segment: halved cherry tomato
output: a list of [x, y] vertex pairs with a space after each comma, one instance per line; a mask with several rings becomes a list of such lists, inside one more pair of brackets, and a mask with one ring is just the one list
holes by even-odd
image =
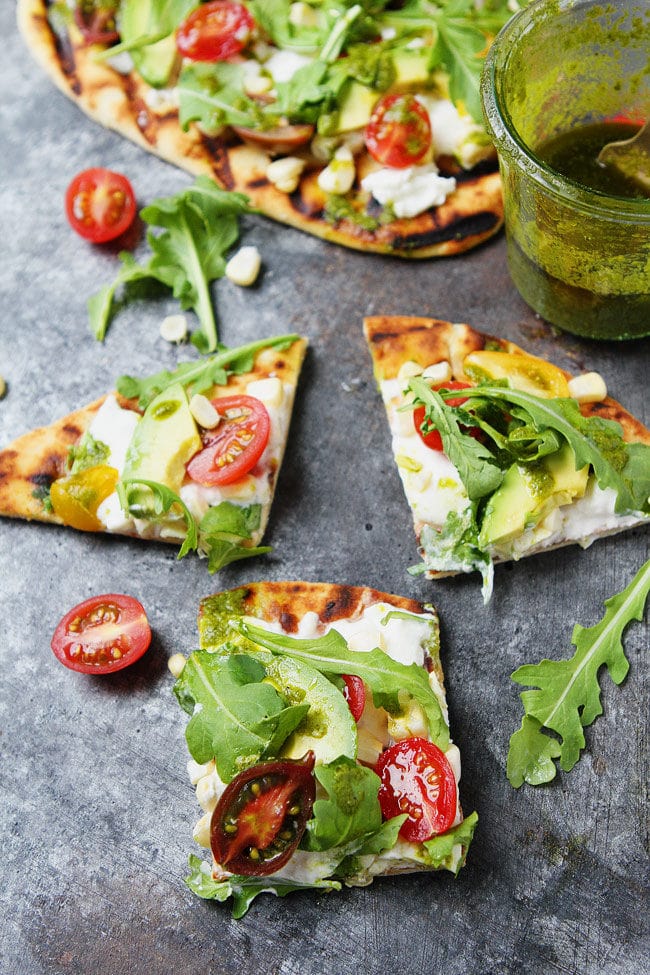
[[246, 7], [234, 0], [211, 0], [193, 10], [177, 29], [176, 46], [181, 55], [195, 61], [223, 61], [236, 55], [246, 46], [255, 26], [255, 21]]
[[100, 167], [96, 167], [81, 172], [72, 180], [66, 192], [65, 205], [68, 220], [73, 229], [84, 238], [94, 243], [102, 243], [115, 239], [126, 231], [134, 221], [136, 214], [136, 202], [133, 189], [129, 181], [125, 176]]
[[87, 44], [112, 44], [119, 39], [119, 35], [116, 24], [116, 12], [119, 0], [79, 0], [74, 9], [74, 20]]
[[366, 698], [365, 686], [362, 679], [354, 675], [342, 675], [342, 679], [345, 685], [343, 693], [355, 722], [359, 721], [364, 710]]
[[68, 526], [84, 531], [101, 531], [103, 527], [96, 514], [99, 506], [115, 489], [119, 475], [118, 469], [102, 464], [54, 481], [50, 489], [50, 498], [54, 512]]
[[151, 631], [144, 608], [135, 598], [120, 594], [106, 594], [89, 598], [69, 611], [58, 624], [51, 641], [51, 647], [59, 661], [72, 670], [90, 674], [103, 674], [116, 672], [133, 663], [145, 653], [151, 643]]
[[233, 483], [241, 478], [251, 470], [260, 458], [268, 442], [270, 433], [270, 418], [265, 406], [259, 399], [244, 394], [214, 399], [212, 403], [222, 419], [216, 428], [204, 431], [203, 439], [204, 447], [188, 462], [186, 469], [189, 476], [198, 483], [206, 485], [225, 485]]
[[315, 755], [311, 750], [300, 760], [285, 759], [258, 764], [240, 773], [228, 784], [212, 814], [211, 823], [211, 847], [216, 862], [231, 872], [246, 875], [265, 875], [275, 872], [288, 861], [297, 847], [310, 817], [315, 795], [315, 780], [313, 774]]
[[[425, 434], [422, 429], [422, 424], [424, 420], [426, 411], [424, 406], [417, 406], [413, 412], [413, 421], [416, 430], [425, 444], [433, 450], [442, 451], [443, 449], [442, 439], [438, 430], [434, 429]], [[450, 381], [435, 387], [436, 391], [443, 390], [458, 390], [466, 388], [470, 388], [470, 384], [460, 381]], [[461, 406], [467, 401], [467, 397], [453, 397], [445, 400], [446, 404], [453, 407]]]
[[381, 98], [375, 106], [365, 130], [365, 143], [369, 153], [381, 164], [395, 168], [404, 168], [422, 162], [430, 148], [432, 139], [430, 120], [425, 107], [414, 95], [406, 93], [394, 93]]
[[298, 148], [307, 144], [311, 139], [315, 130], [314, 125], [306, 123], [277, 126], [269, 129], [259, 130], [236, 126], [232, 126], [233, 130], [246, 142], [260, 146], [273, 155], [290, 154]]
[[378, 795], [383, 817], [387, 819], [404, 813], [408, 815], [400, 830], [400, 835], [406, 840], [415, 842], [427, 840], [436, 835], [443, 833], [451, 827], [456, 816], [457, 800], [456, 782], [453, 771], [443, 752], [433, 743], [424, 738], [416, 737], [399, 741], [384, 751], [377, 762], [376, 771], [382, 781]]

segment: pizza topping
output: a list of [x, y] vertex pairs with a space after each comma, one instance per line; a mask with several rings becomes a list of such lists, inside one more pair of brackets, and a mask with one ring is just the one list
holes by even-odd
[[151, 641], [151, 632], [143, 606], [133, 597], [120, 594], [109, 594], [92, 597], [74, 607], [60, 621], [52, 637], [51, 646], [54, 653], [61, 663], [70, 669], [89, 674], [104, 674], [118, 671], [138, 660], [147, 650]]
[[[413, 412], [413, 423], [418, 434], [427, 447], [433, 450], [442, 451], [443, 447], [442, 439], [439, 431], [426, 420], [426, 408], [422, 405], [415, 408]], [[459, 381], [450, 381], [435, 387], [438, 391], [443, 390], [447, 391], [470, 388], [470, 384]], [[467, 397], [454, 397], [445, 399], [447, 407], [459, 407], [467, 402]], [[473, 435], [478, 435], [478, 428], [469, 428]]]
[[580, 403], [593, 403], [602, 402], [607, 396], [607, 388], [604, 379], [599, 373], [593, 372], [588, 372], [569, 379], [568, 386], [569, 395]]
[[187, 463], [187, 473], [193, 480], [206, 485], [224, 485], [231, 484], [245, 476], [255, 465], [260, 458], [268, 442], [270, 433], [270, 418], [265, 406], [259, 399], [245, 395], [217, 398], [211, 403], [222, 418], [217, 430], [203, 434], [203, 448]]
[[416, 216], [433, 206], [440, 206], [456, 188], [456, 180], [452, 177], [441, 177], [437, 167], [433, 162], [420, 166], [414, 166], [403, 169], [383, 168], [370, 173], [361, 180], [361, 187], [368, 192], [382, 205], [392, 207], [396, 217], [407, 219]]
[[253, 18], [245, 6], [233, 0], [210, 0], [194, 10], [179, 26], [176, 33], [176, 45], [181, 55], [194, 61], [224, 61], [240, 53], [248, 44], [255, 26]]
[[272, 161], [267, 167], [266, 172], [267, 179], [280, 191], [289, 194], [295, 191], [299, 183], [300, 177], [305, 167], [305, 160], [292, 156], [286, 156]]
[[236, 776], [227, 786], [212, 815], [211, 824], [211, 848], [216, 861], [231, 872], [246, 875], [265, 875], [277, 871], [289, 860], [299, 843], [311, 813], [315, 797], [314, 754], [309, 751], [301, 760], [279, 760], [254, 766]]
[[119, 38], [116, 22], [116, 14], [119, 4], [119, 0], [81, 0], [74, 6], [74, 19], [87, 44], [104, 44], [109, 45], [115, 43]]
[[320, 188], [326, 193], [344, 195], [352, 188], [356, 177], [356, 172], [353, 154], [347, 146], [342, 146], [335, 151], [333, 160], [320, 172], [317, 182]]
[[351, 675], [342, 675], [342, 679], [344, 684], [343, 694], [348, 704], [352, 716], [356, 722], [359, 722], [364, 710], [366, 701], [365, 686], [361, 678]]
[[366, 147], [375, 160], [385, 166], [402, 169], [422, 163], [431, 149], [431, 128], [427, 111], [414, 95], [395, 93], [383, 97], [377, 104], [365, 130]]
[[136, 215], [136, 204], [134, 192], [128, 179], [122, 175], [99, 167], [82, 171], [72, 180], [66, 192], [65, 205], [68, 220], [73, 229], [81, 236], [94, 243], [103, 243], [121, 236], [132, 225]]
[[425, 841], [449, 829], [454, 823], [457, 806], [457, 788], [453, 771], [443, 752], [433, 743], [424, 738], [410, 738], [392, 745], [382, 754], [375, 768], [381, 780], [379, 799], [384, 817], [389, 818], [403, 814], [408, 815], [400, 830], [400, 836], [411, 842]]
[[50, 499], [54, 513], [59, 517], [64, 524], [82, 531], [101, 531], [104, 527], [97, 514], [100, 504], [114, 492], [118, 478], [118, 472], [115, 468], [101, 464], [56, 480], [52, 484], [50, 490]]

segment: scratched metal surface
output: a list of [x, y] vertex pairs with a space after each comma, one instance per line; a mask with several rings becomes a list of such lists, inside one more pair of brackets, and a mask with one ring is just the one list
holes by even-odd
[[[605, 598], [623, 587], [648, 555], [648, 533], [636, 532], [496, 570], [496, 596], [483, 608], [476, 578], [427, 583], [405, 572], [417, 556], [361, 329], [364, 313], [427, 313], [484, 327], [569, 366], [596, 368], [607, 377], [612, 392], [648, 423], [649, 342], [606, 346], [555, 334], [525, 308], [508, 279], [502, 238], [461, 259], [411, 264], [347, 252], [256, 217], [244, 221], [243, 240], [263, 253], [264, 273], [252, 291], [218, 281], [214, 292], [223, 341], [231, 345], [262, 335], [297, 329], [312, 341], [267, 539], [275, 550], [269, 558], [230, 567], [217, 579], [195, 558], [177, 562], [171, 548], [10, 521], [0, 524], [2, 758], [0, 772], [3, 837], [0, 930], [1, 975], [164, 975], [172, 971], [220, 975], [321, 975], [445, 972], [449, 975], [519, 975], [525, 973], [636, 975], [650, 966], [647, 896], [648, 836], [647, 629], [635, 623], [625, 639], [631, 672], [621, 689], [602, 678], [605, 715], [587, 733], [588, 749], [576, 769], [545, 788], [513, 790], [504, 776], [508, 739], [520, 721], [520, 702], [508, 674], [521, 663], [569, 655], [572, 626], [597, 622]], [[325, 579], [372, 586], [436, 602], [441, 616], [452, 731], [463, 753], [462, 801], [466, 810], [478, 809], [481, 823], [462, 875], [426, 875], [389, 879], [336, 896], [260, 897], [243, 920], [232, 921], [227, 907], [199, 901], [182, 883], [198, 808], [185, 773], [184, 717], [171, 694], [167, 657], [193, 647], [198, 598], [212, 591], [255, 579]], [[0, 6], [4, 54], [2, 73], [2, 228], [0, 364], [9, 392], [0, 405], [0, 443], [94, 399], [126, 371], [144, 375], [175, 363], [179, 355], [158, 337], [159, 320], [176, 306], [166, 298], [131, 305], [116, 319], [103, 346], [90, 337], [84, 300], [115, 273], [116, 259], [111, 249], [92, 249], [69, 231], [60, 205], [67, 182], [80, 169], [101, 163], [130, 175], [141, 203], [184, 187], [188, 178], [86, 120], [33, 65], [15, 31], [12, 3]], [[91, 679], [62, 669], [49, 651], [50, 634], [63, 611], [93, 593], [127, 590], [144, 602], [155, 632], [152, 649], [140, 663], [112, 679]]]

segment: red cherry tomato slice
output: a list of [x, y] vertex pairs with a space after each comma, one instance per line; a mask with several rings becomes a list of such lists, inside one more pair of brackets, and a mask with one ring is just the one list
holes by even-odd
[[231, 872], [246, 875], [265, 875], [275, 872], [289, 860], [301, 840], [315, 800], [314, 753], [310, 751], [300, 760], [277, 760], [256, 765], [238, 774], [226, 787], [211, 817], [211, 847], [216, 862]]
[[193, 10], [177, 29], [176, 46], [181, 55], [195, 61], [223, 61], [239, 53], [247, 44], [255, 25], [255, 21], [245, 6], [233, 0], [212, 0]]
[[433, 743], [424, 738], [411, 738], [396, 743], [382, 753], [376, 766], [376, 771], [380, 778], [379, 800], [383, 816], [387, 819], [404, 813], [408, 815], [400, 830], [400, 834], [404, 839], [414, 842], [424, 841], [449, 829], [456, 817], [457, 799], [456, 783], [453, 771], [443, 752]]
[[362, 679], [354, 675], [342, 675], [342, 679], [344, 683], [343, 693], [355, 722], [359, 721], [364, 710], [366, 698], [365, 686]]
[[91, 597], [73, 608], [63, 617], [56, 628], [51, 641], [52, 650], [60, 662], [70, 669], [89, 674], [104, 674], [116, 672], [132, 664], [145, 653], [151, 643], [151, 631], [144, 608], [135, 598], [120, 594], [107, 594]]
[[116, 11], [118, 4], [118, 0], [112, 3], [108, 0], [79, 0], [74, 9], [74, 20], [87, 44], [112, 44], [119, 39], [119, 35], [116, 24]]
[[82, 237], [94, 243], [103, 243], [119, 237], [130, 227], [136, 217], [136, 202], [133, 189], [129, 181], [125, 176], [100, 167], [96, 167], [81, 172], [72, 181], [68, 187], [65, 198], [65, 207], [68, 220], [73, 229]]
[[[434, 450], [443, 451], [442, 439], [438, 430], [434, 429], [425, 434], [422, 429], [422, 424], [424, 420], [426, 411], [424, 406], [417, 406], [413, 412], [413, 420], [415, 428], [425, 445]], [[457, 390], [470, 388], [470, 384], [460, 381], [450, 381], [435, 387], [436, 390]], [[445, 400], [446, 404], [453, 407], [461, 406], [467, 401], [467, 397], [454, 397]]]
[[381, 98], [375, 106], [365, 130], [365, 141], [367, 149], [374, 159], [383, 165], [395, 168], [403, 168], [420, 163], [428, 153], [432, 139], [430, 120], [425, 107], [414, 95], [395, 93]]
[[263, 403], [255, 397], [244, 395], [217, 398], [211, 402], [222, 418], [218, 426], [212, 430], [206, 430], [203, 437], [204, 447], [188, 463], [185, 470], [194, 482], [206, 485], [228, 485], [242, 478], [252, 469], [261, 456], [268, 442], [270, 433], [270, 417]]

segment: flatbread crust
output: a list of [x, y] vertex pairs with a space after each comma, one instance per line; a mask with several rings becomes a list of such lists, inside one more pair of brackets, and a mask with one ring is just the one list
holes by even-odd
[[[377, 382], [396, 378], [403, 364], [411, 360], [424, 368], [439, 362], [447, 361], [451, 364], [452, 380], [467, 381], [471, 378], [463, 372], [463, 363], [467, 354], [485, 349], [530, 355], [527, 351], [509, 340], [479, 331], [464, 323], [453, 323], [433, 318], [402, 316], [374, 316], [364, 319], [364, 331], [372, 357], [374, 373]], [[650, 444], [650, 430], [613, 398], [607, 396], [602, 402], [580, 404], [580, 411], [585, 416], [595, 416], [618, 422], [622, 428], [624, 441]], [[556, 544], [541, 543], [525, 551], [523, 557], [573, 544], [575, 540], [569, 539]], [[626, 523], [620, 527], [606, 528], [595, 531], [580, 543], [586, 546], [593, 540], [634, 526]], [[427, 578], [439, 578], [457, 573], [426, 571]], [[423, 525], [414, 518], [414, 529], [419, 543]], [[560, 369], [567, 380], [573, 378], [570, 372]], [[635, 524], [646, 524], [648, 519], [638, 519]], [[505, 561], [499, 556], [494, 562]]]
[[[287, 194], [276, 189], [265, 175], [271, 156], [258, 147], [246, 144], [230, 130], [217, 138], [204, 135], [194, 126], [184, 133], [178, 122], [178, 113], [172, 107], [162, 116], [149, 109], [146, 96], [152, 89], [134, 74], [121, 75], [107, 65], [94, 62], [74, 26], [66, 37], [55, 37], [47, 21], [47, 0], [17, 0], [18, 25], [29, 50], [57, 87], [91, 118], [152, 153], [194, 175], [208, 174], [224, 189], [245, 193], [255, 207], [272, 219], [349, 248], [412, 258], [455, 255], [475, 247], [497, 233], [503, 222], [503, 201], [496, 155], [469, 172], [461, 170], [451, 159], [439, 160], [442, 175], [454, 175], [459, 186], [443, 204], [411, 219], [398, 219], [369, 231], [353, 220], [343, 219], [335, 225], [324, 219], [326, 197], [317, 184], [318, 169], [308, 166], [295, 192]], [[362, 179], [371, 163], [362, 159], [358, 167], [358, 179]], [[368, 196], [360, 193], [360, 205], [366, 207]]]
[[[387, 593], [369, 587], [332, 583], [297, 581], [262, 581], [248, 584], [235, 589], [205, 597], [200, 603], [199, 616], [200, 645], [205, 649], [223, 642], [223, 634], [212, 630], [209, 611], [212, 601], [228, 601], [237, 607], [236, 614], [249, 616], [271, 623], [277, 623], [289, 634], [296, 634], [301, 619], [308, 613], [315, 613], [323, 624], [335, 626], [337, 620], [358, 618], [371, 606], [377, 603], [386, 603], [398, 610], [418, 614], [427, 614], [433, 618], [436, 640], [428, 648], [427, 669], [435, 674], [444, 696], [444, 676], [440, 657], [439, 622], [435, 608], [411, 598]], [[411, 861], [387, 861], [387, 866], [376, 877], [418, 872], [430, 872], [436, 868]], [[228, 876], [213, 859], [213, 876], [217, 879], [224, 879]], [[458, 818], [462, 821], [463, 814], [458, 797]], [[467, 851], [463, 845], [461, 863]]]
[[[0, 516], [19, 518], [57, 524], [64, 524], [58, 516], [45, 508], [39, 497], [39, 492], [47, 491], [54, 480], [65, 475], [68, 452], [89, 428], [97, 412], [109, 393], [47, 426], [27, 432], [0, 451]], [[244, 392], [248, 382], [274, 376], [289, 384], [294, 392], [307, 346], [306, 340], [298, 339], [287, 349], [283, 351], [273, 348], [264, 349], [258, 353], [252, 371], [244, 374], [229, 376], [228, 383], [205, 392], [210, 399]], [[136, 401], [115, 394], [120, 407], [140, 412]], [[282, 458], [281, 454], [278, 465], [272, 468], [269, 474], [274, 488]], [[263, 510], [260, 532], [264, 530], [269, 512]]]

